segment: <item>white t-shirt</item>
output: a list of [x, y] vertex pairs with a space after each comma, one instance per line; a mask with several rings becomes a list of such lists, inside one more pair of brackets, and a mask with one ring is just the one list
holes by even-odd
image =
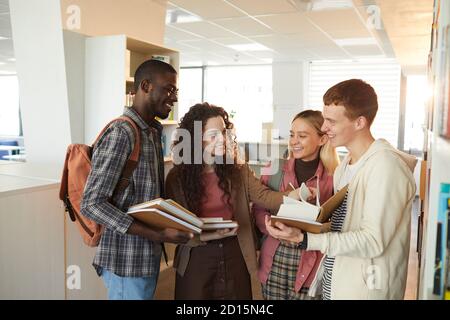
[[341, 189], [350, 182], [361, 166], [362, 162], [358, 160], [356, 163], [352, 164], [351, 165], [348, 161], [347, 163], [342, 176], [340, 180], [337, 185], [338, 189], [337, 191]]

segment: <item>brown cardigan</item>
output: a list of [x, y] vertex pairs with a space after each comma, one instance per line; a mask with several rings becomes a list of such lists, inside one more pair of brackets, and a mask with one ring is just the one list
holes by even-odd
[[[257, 266], [255, 222], [254, 216], [251, 213], [250, 203], [252, 202], [271, 211], [277, 211], [283, 200], [283, 196], [288, 194], [289, 192], [284, 193], [271, 191], [268, 187], [261, 183], [247, 164], [243, 164], [239, 171], [239, 175], [232, 180], [231, 200], [234, 210], [234, 219], [238, 222], [239, 226], [237, 235], [239, 244], [251, 278], [253, 299], [262, 299], [261, 290], [261, 286], [257, 276], [258, 264]], [[187, 202], [179, 178], [179, 169], [175, 166], [168, 174], [165, 187], [166, 197], [174, 200], [187, 208]], [[174, 267], [180, 275], [183, 275], [189, 261], [191, 246], [202, 245], [201, 241], [191, 241], [192, 244], [178, 246], [176, 252], [174, 263]]]

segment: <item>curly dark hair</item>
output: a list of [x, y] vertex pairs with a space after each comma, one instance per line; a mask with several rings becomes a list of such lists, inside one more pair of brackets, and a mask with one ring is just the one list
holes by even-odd
[[[202, 133], [208, 120], [219, 116], [223, 118], [225, 124], [225, 128], [230, 130], [234, 128], [233, 124], [229, 119], [228, 113], [222, 108], [205, 102], [206, 103], [197, 104], [191, 107], [181, 120], [178, 129], [184, 129], [189, 132], [191, 139], [191, 146], [190, 163], [185, 163], [175, 164], [186, 199], [189, 210], [197, 214], [201, 208], [203, 197], [205, 193], [205, 188], [202, 177], [203, 172], [207, 165], [203, 159], [203, 147], [202, 150], [202, 163], [199, 164], [194, 161], [195, 143], [195, 139], [203, 139], [203, 137], [195, 137], [194, 132], [194, 125], [195, 121], [201, 121], [202, 125]], [[240, 166], [237, 160], [237, 146], [234, 136], [232, 140], [233, 157], [231, 162], [224, 154], [223, 159], [214, 165], [215, 172], [219, 179], [219, 188], [224, 191], [223, 199], [232, 210], [231, 197], [231, 184]], [[173, 142], [173, 147], [182, 142], [183, 139], [181, 135]], [[180, 153], [184, 160], [183, 150]]]

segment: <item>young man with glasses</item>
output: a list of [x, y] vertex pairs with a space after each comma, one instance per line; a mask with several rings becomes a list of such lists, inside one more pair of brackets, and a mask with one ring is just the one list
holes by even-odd
[[113, 193], [134, 145], [135, 134], [131, 125], [124, 121], [116, 121], [106, 131], [94, 148], [92, 158], [92, 169], [87, 182], [82, 203], [82, 214], [105, 227], [93, 263], [97, 273], [101, 276], [108, 291], [108, 299], [152, 299], [154, 294], [159, 273], [161, 255], [163, 242], [186, 243], [193, 235], [172, 229], [154, 230], [128, 216], [126, 212], [130, 206], [164, 196], [164, 165], [161, 142], [162, 125], [154, 118], [166, 119], [177, 101], [177, 73], [173, 67], [161, 61], [149, 60], [140, 65], [136, 71], [134, 88], [136, 93], [133, 105], [125, 108], [123, 115], [134, 121], [140, 132], [140, 150], [139, 161], [128, 186], [124, 191], [117, 194]]

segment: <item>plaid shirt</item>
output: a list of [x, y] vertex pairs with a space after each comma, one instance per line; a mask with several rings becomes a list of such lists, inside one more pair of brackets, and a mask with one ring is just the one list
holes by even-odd
[[130, 206], [163, 196], [164, 166], [161, 142], [162, 125], [155, 119], [149, 126], [133, 108], [125, 108], [124, 115], [132, 119], [141, 130], [141, 145], [138, 165], [134, 171], [129, 185], [124, 191], [115, 195], [111, 202], [109, 202], [127, 160], [131, 154], [135, 139], [133, 129], [128, 123], [121, 121], [114, 122], [106, 131], [94, 148], [92, 158], [92, 168], [84, 192], [81, 208], [82, 214], [105, 227], [93, 263], [100, 276], [102, 268], [123, 277], [149, 277], [155, 275], [159, 271], [161, 255], [161, 244], [153, 242], [143, 237], [126, 234], [133, 220], [130, 216], [125, 213]]

